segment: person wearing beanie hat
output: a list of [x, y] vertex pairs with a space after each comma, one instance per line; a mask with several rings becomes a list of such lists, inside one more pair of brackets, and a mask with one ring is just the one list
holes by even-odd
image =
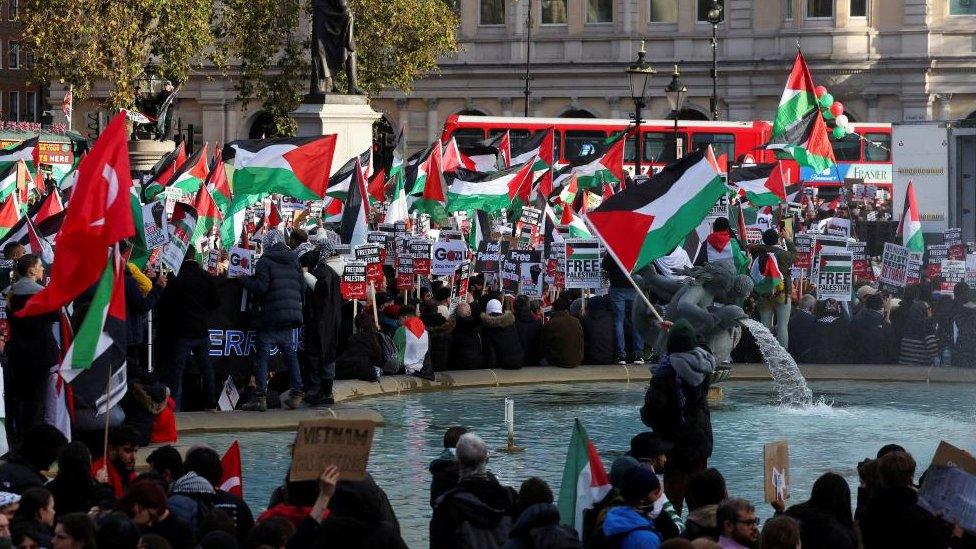
[[612, 508], [608, 511], [602, 527], [602, 533], [606, 541], [622, 548], [633, 549], [656, 549], [660, 546], [662, 539], [654, 524], [641, 510], [649, 506], [660, 496], [661, 488], [659, 480], [654, 473], [643, 467], [634, 467], [624, 475], [620, 495], [624, 504]]
[[584, 511], [581, 534], [584, 547], [592, 547], [600, 545], [599, 540], [603, 540], [603, 525], [609, 510], [613, 507], [624, 504], [619, 493], [624, 483], [624, 478], [632, 469], [640, 467], [640, 463], [634, 458], [628, 455], [624, 455], [615, 459], [612, 464], [609, 473], [609, 478], [612, 488], [601, 501], [595, 503], [592, 508]]
[[684, 319], [680, 319], [669, 328], [666, 353], [654, 370], [641, 412], [641, 420], [656, 433], [664, 443], [673, 445], [667, 454], [668, 467], [664, 474], [664, 490], [679, 515], [683, 505], [686, 479], [696, 472], [705, 469], [713, 447], [712, 430], [707, 398], [711, 375], [715, 371], [716, 359], [711, 352], [697, 344], [697, 338], [693, 327]]
[[[788, 348], [789, 334], [788, 327], [792, 308], [791, 303], [792, 287], [791, 270], [795, 257], [795, 248], [792, 241], [786, 237], [785, 232], [781, 234], [774, 229], [768, 229], [762, 234], [763, 244], [751, 248], [751, 253], [754, 260], [752, 271], [753, 277], [759, 287], [763, 287], [755, 277], [765, 275], [764, 265], [766, 261], [775, 259], [777, 266], [782, 278], [782, 288], [778, 287], [770, 293], [759, 293], [758, 307], [760, 312], [760, 320], [769, 330], [775, 334], [780, 344], [784, 349]], [[781, 236], [786, 248], [779, 245]]]
[[519, 369], [524, 365], [524, 353], [518, 335], [514, 313], [510, 310], [502, 312], [502, 303], [497, 299], [492, 299], [487, 302], [485, 312], [480, 315], [482, 327], [482, 337], [486, 368]]

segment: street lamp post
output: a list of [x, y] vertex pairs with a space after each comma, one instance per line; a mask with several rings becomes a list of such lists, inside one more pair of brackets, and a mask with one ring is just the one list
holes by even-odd
[[706, 17], [712, 28], [711, 42], [712, 60], [711, 76], [712, 78], [712, 94], [710, 100], [711, 113], [713, 120], [718, 120], [717, 93], [717, 26], [723, 19], [723, 9], [717, 0], [712, 0], [712, 4], [707, 13]]
[[674, 118], [674, 136], [675, 160], [684, 155], [679, 154], [678, 118], [684, 102], [687, 93], [687, 89], [679, 80], [680, 74], [676, 63], [671, 81], [665, 89], [665, 93]]
[[637, 59], [634, 64], [630, 65], [625, 71], [628, 75], [631, 89], [631, 94], [635, 107], [635, 178], [641, 175], [642, 140], [641, 136], [642, 109], [645, 105], [647, 87], [651, 77], [655, 72], [645, 58], [646, 53], [644, 43], [642, 39]]
[[525, 97], [524, 110], [524, 117], [529, 117], [529, 98], [531, 94], [530, 81], [532, 78], [530, 73], [531, 69], [531, 37], [533, 21], [532, 12], [532, 6], [533, 0], [528, 0], [527, 26], [526, 45], [526, 59], [524, 80], [525, 80], [524, 92]]

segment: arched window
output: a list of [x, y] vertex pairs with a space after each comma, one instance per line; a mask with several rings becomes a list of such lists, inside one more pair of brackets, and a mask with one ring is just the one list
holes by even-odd
[[262, 139], [272, 137], [276, 135], [276, 130], [271, 116], [266, 111], [262, 111], [254, 117], [248, 136], [249, 139]]
[[976, 111], [971, 112], [966, 118], [966, 120], [976, 120]]
[[488, 114], [478, 109], [469, 108], [462, 110], [457, 113], [459, 116], [486, 116]]
[[587, 110], [578, 108], [570, 108], [559, 115], [559, 117], [566, 118], [596, 118], [596, 116], [592, 113]]

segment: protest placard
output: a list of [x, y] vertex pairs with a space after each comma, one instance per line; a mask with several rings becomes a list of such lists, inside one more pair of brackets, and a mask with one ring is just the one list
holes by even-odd
[[528, 251], [509, 249], [504, 255], [500, 264], [500, 275], [501, 291], [507, 294], [515, 295], [519, 292], [520, 276], [520, 262], [522, 257], [527, 257]]
[[236, 278], [246, 276], [253, 274], [253, 257], [254, 253], [250, 249], [238, 247], [232, 247], [228, 253], [228, 266], [227, 275], [231, 278]]
[[535, 226], [540, 226], [542, 218], [542, 211], [536, 208], [530, 207], [524, 207], [521, 211], [519, 223]]
[[471, 261], [464, 261], [458, 268], [453, 276], [452, 292], [449, 306], [452, 312], [462, 300], [464, 300], [467, 294], [471, 270]]
[[383, 248], [378, 244], [374, 242], [357, 246], [354, 250], [354, 256], [357, 261], [361, 261], [367, 264], [372, 263], [381, 263], [382, 252]]
[[283, 214], [286, 214], [292, 212], [305, 210], [306, 202], [300, 199], [284, 195], [281, 195], [279, 199], [278, 204]]
[[414, 260], [411, 256], [397, 256], [396, 265], [396, 285], [398, 290], [402, 291], [412, 289], [415, 281], [414, 264]]
[[976, 286], [976, 254], [967, 254], [966, 259], [966, 282], [972, 287]]
[[838, 253], [824, 254], [819, 254], [819, 265], [817, 282], [817, 296], [818, 300], [834, 299], [840, 301], [850, 301], [853, 290], [853, 270], [851, 254], [846, 252], [842, 254]]
[[894, 294], [899, 295], [905, 287], [907, 283], [907, 273], [909, 257], [909, 253], [906, 248], [893, 243], [887, 242], [884, 247], [882, 258], [881, 271], [879, 279], [882, 288]]
[[785, 501], [789, 499], [789, 451], [788, 442], [784, 440], [771, 443], [764, 444], [764, 499], [766, 503], [778, 500]]
[[316, 480], [327, 465], [335, 465], [339, 468], [341, 480], [361, 480], [365, 478], [367, 463], [373, 440], [375, 424], [367, 420], [346, 420], [331, 418], [300, 421], [297, 429], [289, 477], [291, 482]]
[[842, 253], [847, 252], [847, 246], [848, 242], [846, 237], [839, 235], [824, 234], [815, 234], [815, 242], [814, 249], [815, 253]]
[[142, 207], [143, 232], [146, 244], [146, 249], [150, 250], [165, 245], [169, 240], [169, 233], [166, 229], [166, 222], [165, 205], [159, 201], [154, 201]]
[[944, 244], [947, 246], [955, 246], [963, 244], [961, 236], [961, 228], [950, 228], [945, 230], [943, 234], [944, 238]]
[[808, 270], [811, 268], [812, 260], [813, 236], [806, 234], [797, 234], [794, 238], [794, 244], [796, 251], [793, 266], [800, 269]]
[[393, 247], [395, 243], [391, 234], [380, 231], [369, 231], [366, 236], [366, 242], [370, 244], [374, 244], [378, 246], [380, 251], [379, 256], [379, 262], [385, 264], [392, 264], [393, 258]]
[[828, 235], [839, 236], [846, 238], [850, 237], [851, 227], [850, 219], [834, 217], [831, 217], [821, 222], [821, 230]]
[[976, 497], [976, 460], [971, 454], [944, 441], [941, 441], [932, 460], [931, 465], [926, 472], [924, 481], [918, 490], [918, 504], [934, 515], [941, 516], [948, 523], [957, 522], [965, 530], [971, 533], [976, 533], [976, 508], [971, 504]]
[[762, 230], [756, 227], [746, 227], [746, 240], [749, 245], [758, 245], [762, 244]]
[[218, 274], [219, 268], [220, 254], [220, 250], [214, 249], [210, 249], [207, 254], [206, 267], [207, 272], [213, 275]]
[[500, 268], [500, 263], [503, 256], [508, 250], [508, 243], [505, 241], [483, 241], [479, 243], [478, 249], [475, 255], [475, 271], [482, 272], [498, 272]]
[[921, 279], [921, 273], [923, 261], [923, 252], [910, 252], [909, 255], [907, 270], [906, 281], [908, 285], [918, 284]]
[[345, 263], [342, 278], [340, 281], [340, 292], [344, 300], [365, 300], [367, 287], [366, 268], [366, 263], [359, 261]]
[[519, 293], [531, 298], [541, 298], [544, 279], [544, 271], [542, 263], [542, 254], [541, 250], [526, 250], [519, 253]]
[[468, 251], [467, 244], [461, 240], [450, 240], [446, 241], [439, 241], [434, 244], [432, 250], [432, 256], [430, 272], [432, 275], [445, 276], [453, 274], [459, 265], [468, 259]]
[[218, 402], [218, 408], [222, 411], [233, 411], [236, 407], [240, 397], [239, 392], [233, 380], [233, 376], [228, 376], [223, 386]]
[[727, 194], [722, 194], [707, 215], [704, 220], [711, 227], [715, 220], [721, 217], [727, 219], [729, 216], [729, 200]]
[[438, 241], [463, 241], [463, 235], [461, 231], [457, 230], [441, 229], [438, 234]]
[[602, 264], [600, 254], [600, 244], [598, 240], [582, 239], [567, 239], [564, 246], [565, 262], [565, 288], [570, 289], [599, 289], [602, 285]]
[[869, 258], [867, 254], [867, 242], [848, 242], [847, 248], [851, 255], [854, 280], [873, 280], [874, 276], [871, 267]]
[[432, 243], [425, 237], [415, 237], [408, 242], [407, 246], [407, 250], [414, 262], [414, 274], [429, 277], [431, 269], [431, 253]]
[[942, 262], [949, 259], [949, 245], [927, 245], [927, 258], [925, 266], [925, 273], [927, 277], [932, 278], [940, 276], [941, 270]]
[[187, 253], [192, 235], [196, 226], [197, 218], [196, 210], [186, 204], [180, 203], [174, 209], [173, 215], [168, 225], [169, 239], [162, 251], [160, 257], [162, 263], [174, 273], [178, 275], [180, 268]]
[[965, 280], [967, 271], [965, 261], [951, 260], [946, 260], [942, 261], [941, 270], [942, 281], [941, 284], [941, 293], [945, 295], [953, 295], [956, 284]]

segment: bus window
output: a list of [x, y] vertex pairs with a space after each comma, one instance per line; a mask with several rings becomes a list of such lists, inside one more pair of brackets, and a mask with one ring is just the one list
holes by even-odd
[[724, 154], [729, 162], [734, 162], [736, 158], [735, 149], [735, 136], [732, 134], [716, 133], [697, 133], [692, 136], [692, 150], [696, 150], [708, 144], [712, 144], [713, 152], [717, 160]]
[[[643, 132], [643, 160], [656, 163], [663, 163], [675, 161], [676, 157], [674, 134], [671, 132]], [[686, 150], [687, 140], [687, 134], [683, 133], [679, 133], [682, 150]], [[630, 161], [634, 160], [631, 156]]]
[[865, 133], [864, 156], [866, 161], [887, 162], [891, 159], [890, 153], [891, 135], [887, 133]]
[[835, 138], [831, 135], [830, 139], [836, 161], [858, 161], [861, 157], [861, 150], [860, 137], [856, 135], [847, 135], [843, 138], [839, 140]]
[[469, 146], [485, 139], [483, 130], [476, 128], [463, 128], [455, 131], [452, 135], [459, 147]]
[[553, 130], [553, 162], [559, 162], [561, 157], [560, 155], [562, 139], [562, 133], [557, 130]]
[[509, 132], [510, 146], [513, 150], [519, 149], [521, 145], [525, 143], [529, 138], [532, 132], [528, 130], [518, 129], [511, 129], [507, 130], [503, 129], [494, 129], [489, 131], [489, 138], [494, 137], [507, 131]]
[[606, 133], [601, 131], [571, 130], [565, 132], [565, 159], [570, 162], [580, 156], [592, 153], [606, 140]]

